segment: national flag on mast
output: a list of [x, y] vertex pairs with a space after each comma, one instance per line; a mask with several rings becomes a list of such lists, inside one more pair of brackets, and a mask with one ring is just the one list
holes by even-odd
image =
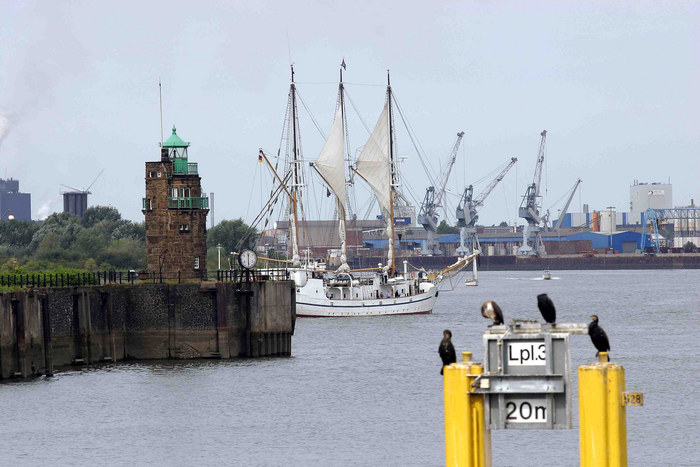
[[263, 158], [262, 155], [259, 155], [258, 158], [258, 162], [261, 163], [263, 162]]
[[344, 70], [346, 70], [346, 64], [344, 58], [343, 59], [341, 65]]

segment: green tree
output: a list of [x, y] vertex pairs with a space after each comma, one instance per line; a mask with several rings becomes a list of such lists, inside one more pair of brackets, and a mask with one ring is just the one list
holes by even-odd
[[81, 219], [81, 223], [85, 228], [89, 228], [93, 227], [99, 223], [105, 221], [109, 224], [113, 225], [118, 223], [122, 218], [120, 213], [116, 208], [109, 206], [95, 206], [87, 209], [84, 214], [83, 218]]
[[71, 250], [79, 234], [85, 229], [77, 222], [68, 222], [64, 227], [59, 233], [60, 244], [61, 248], [67, 250]]
[[145, 262], [145, 227], [143, 223], [135, 223], [122, 218], [120, 213], [113, 207], [96, 206], [88, 209], [82, 219], [68, 213], [54, 213], [43, 221], [29, 222], [16, 221], [0, 223], [0, 265], [12, 258], [21, 267], [29, 271], [44, 271], [57, 268], [87, 268], [93, 271], [98, 264], [100, 268], [141, 268]]
[[209, 249], [215, 249], [219, 244], [223, 247], [222, 256], [231, 252], [240, 250], [246, 248], [253, 248], [258, 235], [257, 231], [246, 224], [241, 218], [234, 220], [223, 220], [207, 232], [207, 244]]
[[65, 250], [61, 247], [59, 234], [55, 232], [48, 232], [42, 239], [35, 253], [36, 257], [40, 259], [52, 261], [65, 259]]
[[459, 231], [457, 227], [455, 227], [448, 225], [446, 221], [442, 220], [438, 226], [436, 230], [436, 233], [441, 234], [451, 234], [458, 233]]
[[35, 252], [46, 235], [51, 232], [55, 233], [59, 236], [59, 240], [63, 237], [62, 243], [66, 249], [73, 245], [71, 240], [66, 232], [68, 231], [77, 236], [77, 231], [81, 228], [80, 223], [80, 219], [76, 216], [69, 213], [54, 213], [49, 216], [42, 222], [40, 227], [34, 234], [28, 248], [29, 252]]
[[83, 229], [78, 233], [74, 244], [74, 248], [77, 254], [84, 258], [97, 258], [104, 249], [109, 245], [109, 241], [102, 232], [92, 226], [91, 228]]
[[508, 223], [506, 221], [502, 221], [499, 225], [499, 227], [508, 227]]
[[0, 266], [0, 272], [7, 273], [9, 272], [12, 273], [14, 272], [23, 273], [24, 271], [19, 264], [17, 257], [10, 257], [5, 263]]
[[111, 237], [115, 239], [130, 238], [145, 242], [145, 222], [137, 223], [126, 220], [121, 220], [114, 228], [111, 233]]
[[100, 260], [101, 266], [106, 263], [120, 269], [140, 269], [145, 267], [145, 247], [143, 243], [135, 239], [129, 238], [122, 238], [124, 239], [113, 240], [108, 247], [104, 250], [100, 256]]
[[31, 221], [18, 221], [17, 220], [10, 222], [0, 222], [0, 244], [10, 246], [14, 248], [27, 248], [31, 242], [33, 236], [40, 227], [42, 223]]
[[689, 252], [693, 251], [696, 247], [696, 246], [693, 242], [689, 241], [688, 242], [684, 244], [683, 248], [685, 252]]

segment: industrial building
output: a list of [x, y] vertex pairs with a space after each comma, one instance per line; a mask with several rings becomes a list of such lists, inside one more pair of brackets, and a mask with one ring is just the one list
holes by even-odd
[[[565, 229], [555, 232], [542, 232], [542, 240], [549, 255], [589, 253], [634, 253], [640, 251], [642, 246], [642, 238], [641, 227], [636, 230], [617, 230], [605, 232], [575, 229]], [[332, 258], [334, 250], [339, 250], [338, 221], [300, 221], [300, 248], [302, 256], [307, 255], [313, 258]], [[385, 256], [385, 250], [389, 247], [383, 222], [375, 220], [366, 220], [348, 224], [348, 249], [351, 257], [378, 256]], [[477, 228], [483, 256], [515, 255], [522, 242], [522, 226], [514, 227], [479, 227]], [[288, 224], [285, 220], [275, 223], [274, 228], [264, 231], [258, 241], [258, 250], [268, 253], [288, 254]], [[418, 226], [407, 230], [396, 242], [397, 253], [402, 256], [420, 256], [427, 239], [427, 232]], [[460, 244], [460, 234], [438, 234], [434, 236], [445, 256], [455, 256]]]
[[[548, 255], [589, 253], [639, 253], [650, 241], [651, 234], [644, 229], [648, 209], [669, 209], [672, 205], [672, 185], [668, 183], [641, 183], [636, 180], [630, 188], [630, 210], [618, 212], [613, 206], [592, 212], [584, 203], [584, 213], [565, 212], [557, 229], [551, 226], [541, 227], [539, 235]], [[426, 249], [440, 251], [447, 256], [455, 256], [460, 246], [460, 234], [429, 234], [427, 230], [419, 226], [410, 225], [397, 236], [396, 247], [398, 254], [406, 256], [426, 254]], [[348, 222], [348, 247], [351, 256], [383, 256], [388, 245], [384, 223], [380, 220], [358, 221]], [[688, 241], [700, 247], [700, 230], [693, 200], [689, 208], [673, 208], [674, 217], [667, 219], [659, 229], [663, 247], [681, 249]], [[483, 255], [492, 256], [516, 255], [523, 242], [522, 237], [524, 226], [490, 227], [474, 226], [478, 235]], [[308, 250], [313, 257], [327, 257], [332, 250], [339, 248], [338, 221], [315, 221], [303, 223], [301, 238], [301, 251]], [[264, 232], [259, 244], [283, 254], [287, 251], [287, 222], [278, 222], [273, 229]], [[437, 241], [439, 246], [428, 247], [428, 243]]]
[[[634, 253], [640, 251], [641, 245], [642, 233], [631, 231], [619, 231], [608, 234], [602, 232], [580, 231], [567, 231], [569, 232], [542, 233], [542, 240], [549, 255], [566, 254], [593, 253]], [[519, 228], [520, 232], [504, 232], [500, 234], [479, 233], [483, 256], [494, 256], [515, 255], [522, 242], [522, 228]], [[449, 256], [454, 256], [456, 251], [460, 244], [460, 237], [458, 233], [439, 236], [438, 240], [443, 251]], [[409, 238], [402, 243], [402, 253], [408, 255], [420, 249], [423, 243], [422, 239]], [[376, 251], [387, 248], [387, 240], [365, 239], [365, 245], [369, 251], [369, 255], [377, 255]]]
[[[339, 221], [335, 220], [322, 220], [314, 221], [300, 220], [298, 224], [300, 256], [312, 259], [323, 258], [340, 251]], [[385, 237], [384, 221], [380, 220], [348, 220], [346, 223], [347, 249], [350, 256], [362, 256], [366, 248], [363, 242], [363, 235], [377, 235], [380, 230]], [[263, 230], [257, 242], [258, 251], [265, 255], [277, 254], [282, 255], [289, 253], [289, 221], [283, 220], [274, 223], [271, 229]]]
[[630, 212], [635, 213], [640, 213], [644, 212], [648, 209], [668, 209], [673, 207], [672, 196], [672, 185], [669, 183], [640, 183], [636, 179], [630, 189]]
[[31, 194], [27, 193], [21, 193], [19, 190], [19, 181], [11, 178], [9, 179], [0, 179], [0, 220], [6, 221], [11, 214], [16, 220], [25, 221], [31, 220]]
[[77, 216], [81, 218], [83, 217], [87, 209], [88, 191], [70, 191], [62, 193], [63, 201], [63, 212], [69, 213]]

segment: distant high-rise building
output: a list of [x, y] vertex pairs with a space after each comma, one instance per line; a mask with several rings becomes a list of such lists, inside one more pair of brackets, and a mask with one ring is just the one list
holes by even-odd
[[672, 185], [663, 183], [639, 183], [636, 179], [630, 189], [630, 212], [635, 213], [644, 212], [648, 209], [669, 209], [673, 207], [672, 202]]
[[11, 178], [9, 179], [0, 179], [0, 220], [7, 221], [11, 213], [16, 220], [26, 221], [31, 220], [31, 194], [19, 192], [19, 181]]

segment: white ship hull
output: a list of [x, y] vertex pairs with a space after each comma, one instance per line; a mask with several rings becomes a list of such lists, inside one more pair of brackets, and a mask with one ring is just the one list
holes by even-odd
[[362, 296], [372, 295], [376, 292], [372, 285], [347, 288], [346, 298], [329, 298], [328, 288], [324, 288], [323, 280], [311, 279], [302, 287], [297, 287], [296, 302], [296, 317], [351, 317], [397, 315], [426, 314], [431, 313], [438, 294], [437, 285], [426, 283], [421, 284], [421, 291], [412, 295], [395, 296], [380, 298], [362, 298]]

